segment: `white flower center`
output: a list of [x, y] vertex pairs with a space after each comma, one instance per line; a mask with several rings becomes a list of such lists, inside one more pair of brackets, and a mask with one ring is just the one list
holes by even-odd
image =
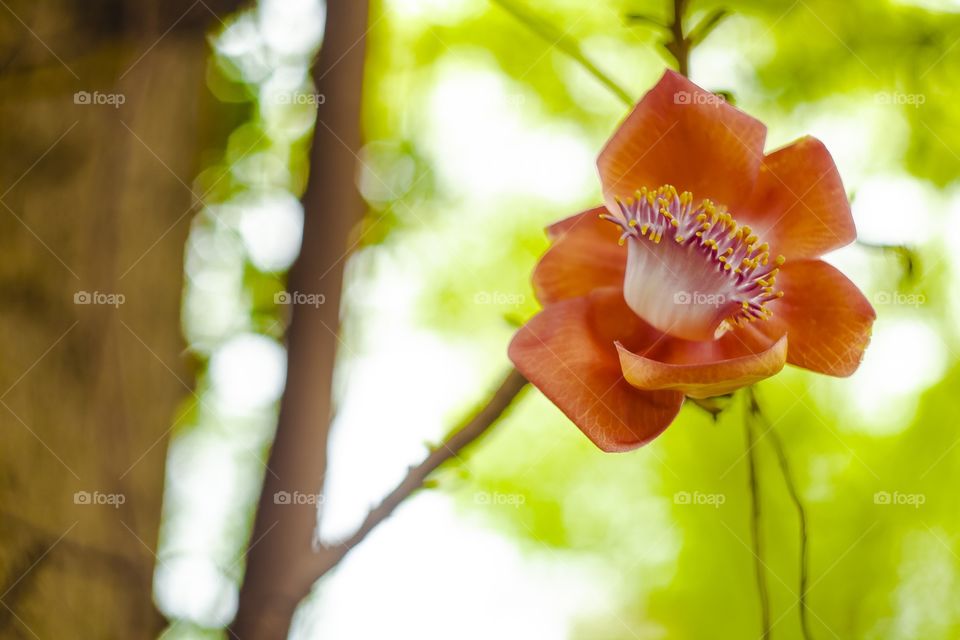
[[784, 260], [782, 255], [770, 261], [769, 247], [756, 236], [748, 226], [738, 224], [728, 212], [706, 199], [695, 205], [690, 192], [678, 193], [674, 187], [666, 185], [654, 190], [642, 189], [625, 201], [618, 200], [619, 212], [600, 216], [622, 227], [621, 244], [627, 243], [628, 254], [624, 290], [625, 301], [632, 310], [660, 331], [689, 340], [712, 340], [730, 328], [772, 316], [766, 303], [781, 297], [784, 293], [775, 290], [775, 278]]

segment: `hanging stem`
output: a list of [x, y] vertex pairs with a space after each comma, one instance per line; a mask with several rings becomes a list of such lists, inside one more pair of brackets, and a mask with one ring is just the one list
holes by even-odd
[[669, 26], [672, 36], [672, 40], [666, 44], [666, 47], [675, 58], [678, 66], [678, 72], [685, 77], [689, 77], [689, 59], [691, 51], [691, 42], [685, 36], [683, 22], [687, 0], [674, 0], [673, 5], [673, 18]]
[[807, 595], [809, 579], [808, 536], [806, 512], [796, 487], [783, 443], [778, 433], [769, 423], [764, 416], [757, 400], [754, 390], [751, 386], [748, 390], [751, 414], [761, 420], [766, 427], [766, 431], [770, 436], [785, 483], [792, 503], [797, 512], [799, 525], [800, 559], [800, 572], [799, 607], [802, 633], [805, 640], [812, 640], [812, 635], [809, 625], [809, 614], [807, 604]]
[[781, 440], [775, 430], [771, 429], [770, 431], [781, 470], [789, 493], [798, 515], [800, 535], [800, 582], [799, 605], [801, 625], [805, 640], [810, 640], [812, 635], [809, 629], [809, 621], [807, 605], [807, 594], [809, 575], [807, 525], [805, 510], [794, 485], [789, 466]]
[[748, 464], [748, 477], [751, 501], [751, 532], [755, 562], [755, 570], [757, 587], [761, 606], [761, 640], [766, 640], [770, 638], [771, 624], [770, 605], [763, 558], [763, 548], [760, 529], [761, 511], [757, 467], [756, 444], [752, 418], [754, 414], [755, 398], [752, 387], [747, 387], [748, 409], [744, 417]]

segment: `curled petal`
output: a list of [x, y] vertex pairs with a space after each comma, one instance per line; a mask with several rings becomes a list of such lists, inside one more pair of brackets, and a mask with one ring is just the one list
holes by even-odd
[[592, 306], [604, 303], [604, 297], [615, 296], [623, 296], [618, 289], [607, 289], [590, 296], [565, 300], [548, 306], [519, 330], [509, 347], [509, 356], [521, 373], [576, 424], [591, 441], [604, 451], [623, 451], [637, 448], [659, 435], [674, 419], [683, 401], [683, 395], [675, 391], [641, 391], [629, 385], [622, 376], [616, 349], [608, 335], [623, 330], [617, 324], [634, 322], [629, 317], [613, 318]]
[[774, 375], [782, 369], [787, 359], [787, 339], [785, 335], [772, 344], [759, 348], [754, 340], [745, 341], [733, 333], [727, 333], [721, 340], [699, 343], [686, 343], [686, 350], [680, 341], [672, 340], [659, 350], [661, 360], [634, 353], [618, 342], [617, 346], [624, 377], [629, 383], [639, 389], [654, 390], [668, 389], [680, 391], [693, 398], [703, 398], [725, 394]]
[[538, 263], [533, 275], [533, 285], [538, 299], [545, 304], [569, 298], [583, 296], [597, 288], [622, 285], [626, 259], [624, 249], [618, 245], [619, 232], [615, 226], [599, 218], [599, 214], [607, 212], [605, 207], [598, 207], [561, 221], [548, 228], [548, 235], [554, 242]]
[[640, 187], [654, 188], [667, 184], [725, 205], [733, 212], [751, 193], [763, 155], [766, 127], [757, 120], [731, 106], [715, 95], [702, 89], [674, 71], [667, 71], [655, 87], [646, 94], [603, 149], [598, 159], [598, 167], [607, 206], [615, 212], [614, 198], [629, 198]]
[[815, 258], [851, 243], [857, 237], [848, 198], [834, 161], [821, 141], [808, 136], [770, 154], [764, 158], [752, 197], [742, 210], [736, 213], [738, 221], [748, 223], [761, 238], [770, 243], [774, 253], [784, 254], [788, 260]]
[[840, 377], [850, 376], [858, 367], [869, 340], [876, 314], [869, 302], [855, 285], [834, 267], [820, 260], [786, 262], [778, 277], [777, 284], [784, 292], [784, 297], [768, 305], [773, 314], [770, 320], [753, 323], [750, 328], [770, 336], [786, 333], [789, 340], [788, 363], [817, 372]]

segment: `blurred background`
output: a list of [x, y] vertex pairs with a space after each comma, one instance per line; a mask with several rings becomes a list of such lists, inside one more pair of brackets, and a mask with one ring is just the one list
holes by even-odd
[[[771, 150], [809, 132], [827, 142], [849, 190], [862, 241], [909, 246], [920, 256], [909, 270], [897, 253], [856, 245], [831, 256], [870, 296], [880, 315], [864, 365], [851, 380], [834, 380], [791, 369], [759, 386], [763, 407], [783, 439], [808, 513], [813, 631], [822, 638], [954, 638], [960, 631], [957, 393], [956, 269], [960, 200], [954, 183], [960, 162], [956, 104], [960, 68], [960, 2], [788, 1], [693, 3], [692, 21], [720, 5], [733, 12], [692, 56], [691, 77], [705, 88], [732, 92], [738, 106], [768, 123]], [[324, 535], [346, 534], [506, 368], [505, 347], [516, 324], [536, 311], [528, 274], [546, 245], [542, 226], [598, 202], [595, 155], [627, 109], [572, 58], [498, 5], [479, 0], [388, 0], [372, 7], [364, 100], [364, 143], [357, 183], [370, 209], [347, 274], [331, 463], [323, 514]], [[757, 616], [741, 409], [736, 402], [717, 419], [688, 404], [677, 423], [651, 446], [627, 455], [602, 455], [539, 394], [532, 392], [464, 461], [443, 469], [433, 490], [421, 491], [347, 558], [300, 610], [292, 637], [360, 638], [393, 636], [427, 638], [751, 638]], [[164, 637], [191, 638], [229, 622], [234, 611], [241, 553], [283, 382], [282, 308], [272, 304], [298, 246], [302, 215], [298, 203], [313, 109], [289, 97], [303, 94], [308, 61], [323, 32], [323, 6], [309, 0], [266, 1], [235, 17], [215, 36], [210, 87], [221, 101], [250, 104], [250, 118], [235, 129], [222, 162], [234, 166], [230, 189], [195, 220], [187, 250], [184, 328], [192, 348], [209, 362], [199, 379], [203, 402], [172, 441], [156, 593], [162, 611], [178, 621]], [[527, 5], [637, 99], [663, 72], [662, 31], [629, 15], [667, 16], [666, 2], [550, 2]], [[796, 600], [798, 573], [797, 521], [769, 444], [760, 439], [759, 467], [775, 635], [800, 638]], [[877, 492], [924, 495], [923, 504], [882, 504]], [[230, 154], [262, 136], [263, 150], [238, 161]]]
[[[960, 245], [960, 2], [953, 0], [691, 0], [689, 25], [723, 7], [731, 12], [691, 57], [691, 78], [768, 124], [768, 150], [810, 133], [826, 142], [846, 183], [862, 242], [828, 257], [865, 291], [879, 313], [871, 346], [857, 375], [838, 381], [791, 368], [757, 387], [764, 413], [783, 441], [808, 522], [810, 628], [817, 639], [948, 639], [960, 637], [960, 413], [958, 336]], [[660, 48], [669, 8], [666, 0], [502, 0], [376, 0], [370, 7], [357, 186], [368, 208], [346, 267], [335, 389], [336, 409], [322, 509], [322, 535], [331, 541], [346, 534], [507, 370], [506, 346], [515, 328], [538, 309], [528, 279], [547, 244], [542, 227], [600, 202], [595, 157], [628, 108], [569, 52], [571, 43], [635, 100], [651, 87], [670, 63]], [[604, 640], [758, 637], [760, 612], [754, 575], [743, 407], [738, 396], [715, 418], [689, 402], [661, 438], [632, 454], [602, 454], [544, 397], [531, 389], [490, 433], [403, 505], [318, 585], [297, 612], [290, 638], [356, 638]], [[285, 379], [286, 273], [300, 250], [310, 137], [324, 96], [311, 85], [309, 68], [324, 35], [325, 9], [321, 0], [264, 0], [213, 21], [203, 79], [214, 99], [206, 117], [222, 134], [222, 144], [208, 144], [197, 175], [183, 177], [203, 197], [184, 234], [181, 324], [197, 392], [177, 401], [168, 454], [153, 586], [157, 608], [169, 620], [164, 639], [222, 638], [236, 611], [244, 558]], [[773, 636], [800, 639], [798, 520], [768, 437], [756, 447]]]

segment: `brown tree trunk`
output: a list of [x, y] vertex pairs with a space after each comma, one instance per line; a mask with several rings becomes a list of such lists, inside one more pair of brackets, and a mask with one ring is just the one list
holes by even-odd
[[266, 475], [247, 558], [247, 570], [240, 597], [239, 613], [231, 629], [231, 637], [247, 640], [281, 640], [287, 636], [291, 618], [300, 600], [307, 594], [315, 579], [318, 554], [311, 548], [317, 513], [315, 502], [284, 504], [274, 499], [277, 493], [316, 495], [322, 492], [326, 463], [326, 449], [332, 410], [331, 385], [339, 328], [339, 308], [344, 263], [351, 249], [351, 232], [362, 217], [363, 205], [354, 185], [360, 139], [360, 116], [367, 22], [367, 2], [356, 0], [328, 0], [326, 32], [314, 76], [317, 90], [326, 100], [320, 105], [311, 156], [310, 176], [304, 203], [306, 213], [302, 251], [290, 274], [290, 291], [325, 295], [325, 305], [294, 305], [288, 336], [288, 375], [275, 438], [268, 465], [272, 472]]
[[189, 187], [199, 170], [199, 152], [216, 142], [204, 138], [210, 114], [205, 102], [206, 30], [236, 8], [233, 0], [156, 0], [133, 2], [114, 0], [6, 0], [0, 7], [0, 292], [0, 432], [0, 638], [155, 638], [164, 623], [152, 604], [151, 589], [162, 494], [167, 437], [179, 406], [192, 394], [192, 376], [183, 355], [180, 320], [184, 242], [197, 199]]

